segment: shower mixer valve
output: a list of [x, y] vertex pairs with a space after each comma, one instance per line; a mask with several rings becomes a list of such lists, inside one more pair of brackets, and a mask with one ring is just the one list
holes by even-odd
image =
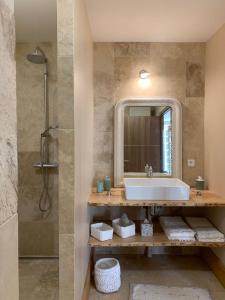
[[45, 131], [41, 133], [41, 137], [45, 137], [49, 136], [49, 132], [50, 130], [54, 130], [58, 128], [58, 125], [54, 126], [56, 127], [49, 126], [51, 127], [48, 127]]

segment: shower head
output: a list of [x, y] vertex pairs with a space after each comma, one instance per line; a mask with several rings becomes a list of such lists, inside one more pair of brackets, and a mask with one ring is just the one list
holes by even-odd
[[41, 48], [37, 47], [34, 51], [34, 52], [31, 53], [26, 56], [28, 60], [29, 61], [36, 64], [45, 64], [47, 63], [47, 59], [45, 54], [43, 50]]

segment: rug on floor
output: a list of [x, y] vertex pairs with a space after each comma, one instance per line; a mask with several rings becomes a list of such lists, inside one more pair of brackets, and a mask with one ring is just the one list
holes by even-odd
[[171, 287], [158, 285], [144, 284], [131, 284], [130, 289], [130, 296], [129, 300], [175, 300], [173, 299], [180, 300], [212, 300], [208, 290], [206, 289], [190, 287], [177, 287], [173, 286]]

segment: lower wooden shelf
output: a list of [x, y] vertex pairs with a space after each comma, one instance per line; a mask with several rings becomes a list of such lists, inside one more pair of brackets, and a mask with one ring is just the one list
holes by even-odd
[[92, 247], [142, 247], [163, 246], [186, 246], [207, 247], [219, 247], [223, 248], [225, 247], [225, 243], [223, 242], [202, 242], [195, 240], [197, 241], [184, 241], [170, 240], [163, 234], [156, 234], [152, 237], [145, 238], [140, 235], [141, 234], [136, 234], [136, 236], [124, 239], [116, 235], [114, 235], [112, 240], [103, 241], [103, 242], [99, 241], [92, 237], [89, 238], [89, 246]]
[[151, 237], [142, 237], [138, 232], [135, 236], [128, 238], [124, 239], [114, 234], [113, 238], [114, 239], [101, 242], [96, 239], [92, 237], [89, 238], [89, 246], [92, 247], [142, 247], [165, 246], [179, 246], [186, 247], [184, 246], [206, 247], [216, 247], [225, 248], [225, 242], [201, 242], [196, 240], [194, 241], [187, 241], [169, 240], [162, 230], [160, 226], [159, 227], [158, 224], [154, 227], [154, 235]]

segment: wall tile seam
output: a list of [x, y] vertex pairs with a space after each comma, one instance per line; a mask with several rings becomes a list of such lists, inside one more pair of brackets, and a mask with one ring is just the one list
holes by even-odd
[[[69, 238], [71, 239], [73, 244], [75, 244], [75, 234], [73, 233], [59, 233], [59, 252], [61, 252], [64, 250], [60, 247], [63, 247], [61, 246], [65, 244], [61, 242], [64, 241], [61, 239], [65, 238]], [[75, 259], [73, 255], [72, 262], [73, 262], [73, 264]]]
[[57, 60], [61, 59], [65, 59], [63, 58], [68, 59], [70, 59], [68, 58], [72, 59], [73, 62], [74, 60], [74, 53], [70, 54], [64, 55], [66, 54], [62, 55], [58, 54], [57, 56]]
[[[67, 226], [62, 225], [61, 227], [59, 225], [59, 235], [74, 235], [74, 228], [72, 228], [72, 227], [67, 230], [63, 230], [63, 229], [67, 229], [69, 227]], [[63, 227], [68, 227], [66, 228], [62, 228]]]
[[112, 133], [115, 131], [113, 130], [98, 130], [97, 134], [96, 132], [95, 135], [96, 136], [97, 136], [99, 132], [100, 133]]
[[[114, 114], [114, 109], [115, 105], [119, 100], [118, 98], [116, 102], [116, 100], [117, 86], [116, 88], [115, 72], [116, 72], [115, 63], [116, 58], [115, 53], [115, 45], [114, 45], [115, 43], [112, 44], [113, 48], [113, 92], [112, 96], [113, 104], [113, 112]], [[114, 118], [113, 116], [113, 120], [114, 122]], [[113, 130], [112, 132], [114, 132]], [[114, 125], [113, 126], [114, 128]]]
[[75, 129], [73, 128], [63, 128], [59, 127], [61, 128], [56, 129], [61, 132], [66, 131], [75, 131]]
[[59, 236], [64, 236], [73, 237], [74, 239], [75, 235], [74, 233], [60, 233]]
[[59, 132], [66, 131], [74, 131], [74, 128], [67, 128], [67, 127], [62, 125], [61, 127], [60, 124], [59, 125], [60, 128], [57, 129], [61, 131]]
[[[113, 49], [114, 58], [116, 57], [125, 58], [123, 57], [128, 57], [132, 58], [133, 57], [142, 57], [146, 58], [150, 56], [150, 48], [152, 43], [153, 42], [114, 42], [112, 43], [107, 43], [112, 45]], [[130, 55], [132, 54], [128, 55], [129, 54], [125, 55], [116, 55], [116, 48], [120, 43], [120, 45], [123, 44], [143, 44], [148, 45], [149, 49], [148, 52], [149, 52], [148, 54], [136, 55], [137, 54]]]
[[[205, 97], [203, 96], [185, 96], [185, 100], [192, 99], [192, 100], [197, 99], [195, 100], [199, 99], [201, 101], [205, 101]], [[183, 102], [182, 104], [184, 105]]]

